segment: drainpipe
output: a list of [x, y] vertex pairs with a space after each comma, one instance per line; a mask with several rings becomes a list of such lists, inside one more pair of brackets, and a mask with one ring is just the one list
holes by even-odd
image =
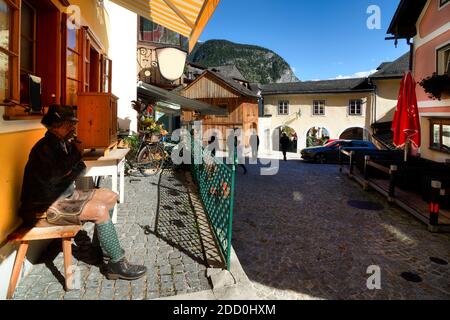
[[409, 72], [410, 70], [412, 74], [413, 69], [414, 57], [414, 43], [411, 43], [411, 39], [409, 38], [407, 41], [407, 43], [410, 47], [410, 51], [409, 68]]
[[369, 84], [371, 84], [373, 86], [374, 90], [372, 94], [373, 95], [372, 108], [372, 114], [373, 120], [371, 124], [376, 124], [377, 122], [377, 100], [378, 88], [372, 78], [369, 78]]

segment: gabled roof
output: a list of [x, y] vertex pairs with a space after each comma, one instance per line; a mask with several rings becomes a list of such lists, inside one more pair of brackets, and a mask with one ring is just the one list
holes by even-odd
[[239, 80], [241, 81], [248, 82], [239, 70], [235, 65], [223, 65], [225, 66], [220, 66], [207, 68], [211, 71], [220, 73], [223, 77]]
[[343, 79], [319, 81], [311, 81], [287, 83], [281, 83], [262, 85], [262, 94], [265, 95], [290, 94], [304, 94], [327, 93], [336, 93], [359, 92], [373, 91], [373, 87], [368, 84], [368, 78], [354, 78], [352, 79]]
[[253, 93], [253, 92], [242, 85], [235, 80], [224, 76], [218, 72], [216, 72], [209, 70], [205, 70], [196, 80], [187, 87], [186, 86], [185, 90], [189, 90], [190, 87], [195, 83], [208, 74], [211, 75], [227, 86], [235, 92], [243, 96], [254, 98], [258, 98], [257, 94]]
[[417, 33], [416, 25], [417, 21], [423, 10], [428, 0], [401, 0], [401, 1], [394, 16], [388, 29], [387, 33], [390, 34], [399, 39], [404, 38], [408, 39], [414, 37]]
[[368, 77], [374, 79], [389, 78], [402, 78], [405, 72], [409, 71], [410, 53], [408, 52], [403, 55], [396, 60], [392, 62], [384, 63], [381, 64], [377, 72]]

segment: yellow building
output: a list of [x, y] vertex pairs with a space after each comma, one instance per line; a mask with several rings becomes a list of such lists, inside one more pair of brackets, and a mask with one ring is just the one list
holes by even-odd
[[369, 78], [374, 88], [375, 97], [374, 114], [374, 118], [372, 122], [390, 122], [393, 120], [398, 98], [401, 80], [405, 72], [409, 71], [410, 56], [409, 52], [392, 62], [386, 62], [380, 65], [376, 73], [372, 74]]
[[[111, 34], [107, 9], [108, 1], [92, 0], [0, 0], [0, 143], [2, 147], [0, 153], [1, 166], [0, 171], [0, 300], [5, 297], [8, 284], [17, 249], [15, 244], [7, 242], [7, 238], [21, 223], [17, 213], [19, 207], [23, 172], [31, 149], [36, 142], [43, 137], [45, 130], [40, 123], [42, 111], [52, 104], [77, 105], [78, 93], [110, 93], [121, 84], [112, 80], [112, 70], [123, 70], [113, 76], [123, 79], [135, 79], [135, 68], [125, 70], [114, 67], [109, 57]], [[158, 22], [167, 27], [188, 37], [192, 49], [218, 4], [220, 0], [204, 1], [197, 1], [195, 8], [163, 8], [161, 13], [172, 18], [168, 21], [160, 21], [159, 13], [141, 9], [150, 6], [147, 0], [145, 6], [137, 3], [145, 0], [111, 0], [116, 3], [136, 13]], [[35, 243], [31, 243], [21, 277], [25, 275], [31, 267], [30, 261], [39, 256], [46, 243]], [[133, 95], [120, 92], [119, 99], [124, 96], [124, 100]], [[136, 82], [130, 87], [136, 95]], [[135, 46], [132, 61], [135, 65]], [[132, 31], [136, 33], [137, 23]]]
[[289, 128], [291, 137], [296, 137], [297, 143], [293, 145], [291, 152], [297, 152], [308, 146], [308, 137], [315, 136], [319, 139], [338, 139], [343, 137], [359, 139], [368, 138], [368, 129], [370, 124], [373, 100], [373, 89], [366, 77], [356, 79], [349, 79], [318, 81], [312, 81], [282, 84], [272, 84], [262, 86], [262, 94], [264, 101], [264, 115], [260, 119], [260, 128], [259, 133], [261, 141], [261, 151], [279, 151], [278, 137], [276, 133]]
[[[24, 169], [31, 148], [46, 132], [40, 124], [41, 115], [28, 112], [27, 108], [47, 107], [51, 103], [76, 104], [78, 92], [86, 91], [95, 86], [97, 92], [106, 91], [104, 72], [102, 67], [108, 58], [108, 18], [101, 2], [77, 0], [66, 1], [54, 0], [0, 0], [0, 29], [3, 33], [0, 43], [0, 136], [1, 149], [0, 154], [2, 165], [0, 169], [0, 298], [5, 297], [9, 278], [17, 249], [15, 245], [6, 242], [7, 236], [22, 223], [17, 215]], [[33, 94], [29, 87], [30, 75], [40, 78], [41, 90], [41, 107], [33, 98]], [[30, 248], [28, 257], [32, 260], [39, 255], [46, 243], [33, 243]], [[89, 62], [83, 58], [88, 49], [98, 59]], [[87, 77], [86, 68], [96, 72]], [[31, 265], [27, 262], [24, 271], [25, 274]]]
[[[392, 62], [385, 62], [378, 67], [377, 72], [366, 78], [345, 79], [262, 85], [262, 94], [264, 102], [264, 114], [259, 117], [259, 134], [261, 141], [261, 149], [266, 152], [279, 150], [278, 133], [288, 127], [289, 134], [297, 137], [297, 143], [292, 144], [291, 152], [298, 152], [311, 144], [311, 135], [319, 136], [317, 143], [331, 139], [364, 139], [371, 140], [383, 147], [389, 147], [392, 136], [390, 128], [394, 115], [402, 76], [409, 69], [409, 52]], [[386, 132], [379, 129], [380, 127], [387, 131], [387, 143]], [[373, 133], [381, 133], [379, 136]]]

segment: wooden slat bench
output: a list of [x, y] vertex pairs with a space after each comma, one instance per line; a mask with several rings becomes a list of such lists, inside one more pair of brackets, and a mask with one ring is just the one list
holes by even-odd
[[40, 222], [33, 227], [22, 227], [8, 237], [8, 241], [16, 242], [20, 243], [10, 280], [7, 295], [7, 299], [11, 299], [13, 296], [24, 260], [29, 246], [29, 241], [39, 240], [58, 239], [62, 239], [62, 244], [64, 259], [65, 287], [66, 290], [71, 290], [73, 283], [73, 271], [70, 267], [72, 263], [72, 250], [71, 245], [72, 239], [81, 229], [81, 225], [59, 226], [52, 225], [45, 222]]

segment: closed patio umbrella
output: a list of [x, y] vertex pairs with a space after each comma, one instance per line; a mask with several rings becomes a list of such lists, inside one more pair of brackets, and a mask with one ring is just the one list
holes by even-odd
[[421, 131], [419, 114], [416, 93], [416, 83], [410, 71], [404, 75], [401, 83], [396, 112], [395, 113], [392, 128], [394, 135], [394, 145], [400, 148], [405, 148], [405, 161], [407, 161], [410, 142], [417, 148], [419, 148], [421, 144]]

